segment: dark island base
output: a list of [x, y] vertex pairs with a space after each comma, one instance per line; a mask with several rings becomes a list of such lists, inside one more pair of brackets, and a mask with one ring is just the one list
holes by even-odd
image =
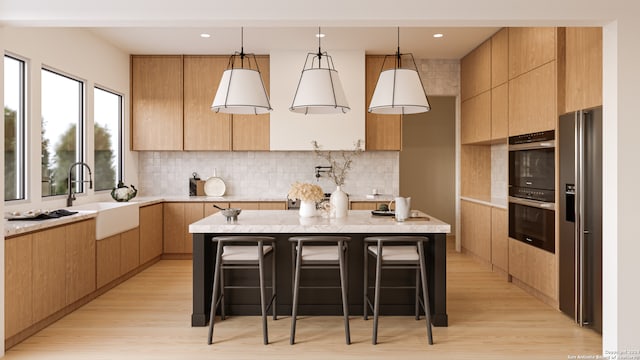
[[[197, 233], [193, 235], [193, 310], [191, 322], [192, 326], [204, 326], [208, 325], [213, 279], [213, 263], [215, 259], [215, 248], [211, 238], [217, 235]], [[338, 270], [315, 270], [311, 269], [301, 272], [301, 286], [336, 286], [328, 289], [301, 288], [298, 314], [303, 315], [342, 315], [342, 309], [339, 286]], [[430, 241], [426, 247], [425, 256], [427, 260], [432, 321], [434, 326], [448, 326], [448, 319], [446, 309], [446, 234], [411, 234], [387, 234], [391, 235], [421, 235], [429, 237]], [[277, 314], [287, 316], [291, 314], [292, 289], [292, 263], [291, 248], [288, 238], [300, 234], [259, 234], [276, 237], [277, 241]], [[363, 315], [363, 252], [363, 239], [374, 234], [339, 234], [353, 237], [348, 250], [348, 297], [350, 316]], [[225, 289], [226, 315], [260, 315], [259, 293], [258, 289]], [[381, 301], [380, 314], [385, 315], [413, 315], [415, 307], [415, 293], [413, 289], [383, 289], [381, 291]], [[415, 270], [390, 270], [384, 269], [383, 274], [382, 285], [414, 287], [415, 281]], [[258, 284], [257, 272], [250, 270], [225, 271], [225, 285], [250, 286]], [[374, 266], [370, 260], [370, 286], [373, 286]], [[267, 284], [270, 284], [270, 271], [268, 267], [265, 273]], [[223, 234], [227, 235], [257, 235], [255, 234]]]

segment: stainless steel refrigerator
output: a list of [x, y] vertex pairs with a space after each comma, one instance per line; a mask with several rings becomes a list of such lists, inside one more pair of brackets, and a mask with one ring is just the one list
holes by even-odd
[[559, 308], [582, 326], [588, 326], [601, 333], [602, 329], [602, 107], [563, 114], [559, 120], [558, 146], [559, 150], [560, 201], [559, 226]]

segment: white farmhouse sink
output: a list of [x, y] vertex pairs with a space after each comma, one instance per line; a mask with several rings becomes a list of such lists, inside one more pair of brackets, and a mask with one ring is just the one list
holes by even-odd
[[95, 202], [66, 208], [70, 211], [93, 211], [97, 212], [96, 221], [96, 239], [99, 240], [135, 228], [139, 226], [139, 204], [136, 202]]

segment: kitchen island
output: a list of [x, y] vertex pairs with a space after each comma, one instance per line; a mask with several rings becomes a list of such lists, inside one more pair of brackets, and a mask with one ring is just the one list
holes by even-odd
[[[448, 326], [446, 307], [446, 234], [450, 232], [450, 225], [423, 213], [404, 222], [396, 222], [393, 217], [372, 215], [369, 210], [351, 210], [347, 217], [338, 219], [321, 217], [301, 218], [295, 210], [250, 210], [241, 212], [236, 222], [227, 222], [225, 217], [217, 213], [191, 224], [188, 231], [193, 234], [193, 299], [192, 326], [205, 326], [208, 322], [213, 281], [213, 271], [216, 251], [212, 238], [221, 235], [262, 235], [275, 237], [277, 248], [277, 311], [279, 315], [291, 315], [291, 247], [287, 238], [298, 235], [334, 234], [352, 237], [348, 250], [348, 300], [351, 315], [363, 314], [363, 239], [368, 236], [379, 235], [418, 235], [430, 238], [425, 249], [427, 264], [432, 321], [435, 326]], [[341, 315], [340, 293], [335, 289], [301, 290], [299, 313], [303, 315]], [[382, 290], [381, 301], [381, 315], [413, 315], [415, 292], [409, 288]], [[259, 315], [259, 297], [254, 290], [242, 289], [232, 289], [225, 293], [228, 313], [239, 315]], [[415, 284], [415, 272], [407, 270], [385, 271], [384, 283], [409, 287]], [[306, 270], [306, 279], [329, 286], [337, 284], [338, 276], [326, 271], [315, 273]], [[257, 277], [254, 272], [241, 273], [239, 269], [240, 275], [225, 274], [226, 282], [255, 285]]]

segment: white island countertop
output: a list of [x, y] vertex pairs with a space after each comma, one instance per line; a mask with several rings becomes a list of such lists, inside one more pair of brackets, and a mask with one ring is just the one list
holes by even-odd
[[243, 210], [235, 222], [227, 222], [225, 217], [220, 213], [216, 213], [189, 225], [189, 233], [405, 233], [450, 233], [450, 225], [440, 220], [420, 212], [418, 217], [411, 218], [403, 222], [396, 222], [394, 218], [389, 216], [375, 216], [368, 210], [350, 210], [346, 218], [327, 218], [321, 217], [301, 218], [296, 210]]

